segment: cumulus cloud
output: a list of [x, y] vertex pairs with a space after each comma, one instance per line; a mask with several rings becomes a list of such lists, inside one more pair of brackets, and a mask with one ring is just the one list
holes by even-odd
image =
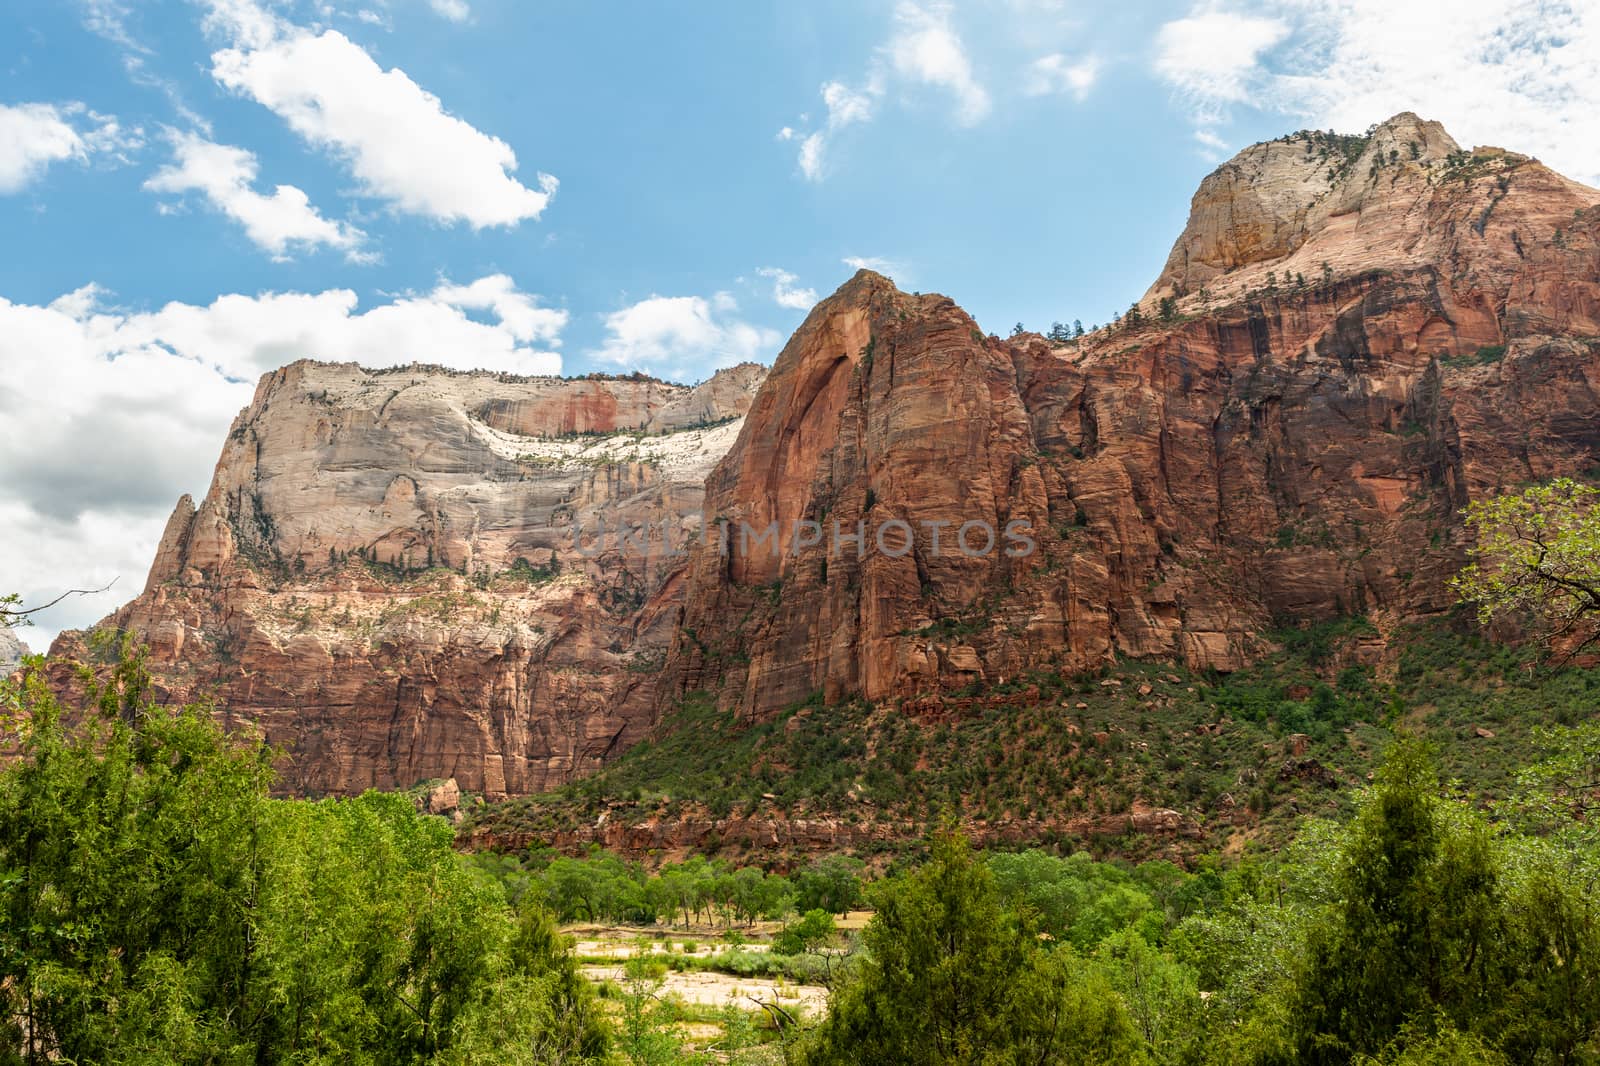
[[536, 297], [518, 290], [512, 278], [503, 273], [481, 278], [468, 285], [440, 284], [430, 296], [432, 301], [463, 310], [484, 310], [492, 312], [502, 328], [515, 340], [530, 343], [542, 343], [558, 346], [569, 317], [565, 310], [539, 307]]
[[1592, 184], [1600, 180], [1600, 140], [1593, 135], [1600, 104], [1600, 7], [1580, 0], [1458, 0], [1442, 18], [1437, 7], [1372, 0], [1293, 0], [1277, 3], [1242, 3], [1228, 9], [1206, 3], [1159, 31], [1155, 70], [1194, 106], [1202, 127], [1224, 122], [1229, 106], [1251, 105], [1320, 128], [1359, 131], [1404, 109], [1440, 121], [1464, 144], [1494, 144], [1534, 154], [1555, 167]]
[[1202, 121], [1218, 122], [1226, 105], [1246, 100], [1262, 53], [1283, 41], [1289, 33], [1289, 26], [1279, 18], [1206, 8], [1163, 25], [1157, 34], [1155, 72], [1187, 98]]
[[604, 316], [606, 336], [602, 345], [589, 354], [597, 360], [627, 369], [644, 371], [675, 380], [694, 380], [706, 376], [709, 371], [747, 361], [763, 361], [776, 347], [782, 338], [775, 330], [759, 327], [729, 316], [737, 307], [730, 294], [720, 292], [712, 301], [698, 296], [667, 297], [655, 295]]
[[222, 296], [206, 306], [172, 303], [151, 312], [107, 307], [107, 295], [92, 284], [43, 306], [0, 301], [0, 363], [10, 371], [0, 383], [0, 422], [7, 428], [7, 444], [0, 452], [0, 543], [30, 546], [27, 552], [0, 553], [0, 587], [39, 603], [66, 589], [122, 578], [113, 595], [67, 602], [42, 617], [33, 644], [40, 647], [59, 627], [87, 625], [140, 588], [167, 514], [181, 493], [202, 494], [233, 414], [249, 402], [257, 375], [299, 358], [355, 361], [371, 367], [419, 362], [527, 373], [559, 373], [560, 356], [534, 346], [555, 347], [568, 318], [564, 311], [543, 308], [502, 274], [459, 285], [443, 280], [430, 292], [398, 298], [361, 312], [351, 291]]
[[1079, 101], [1085, 100], [1099, 75], [1100, 63], [1098, 57], [1091, 55], [1074, 61], [1062, 53], [1053, 53], [1034, 60], [1028, 68], [1023, 84], [1023, 92], [1031, 97], [1057, 94], [1068, 95]]
[[798, 165], [802, 174], [807, 180], [815, 182], [821, 180], [824, 172], [823, 167], [826, 138], [822, 132], [815, 132], [803, 138], [798, 155]]
[[313, 32], [280, 19], [251, 0], [209, 0], [208, 28], [231, 44], [212, 55], [212, 74], [218, 83], [271, 109], [306, 141], [335, 155], [347, 165], [365, 194], [385, 200], [400, 210], [449, 223], [464, 222], [475, 228], [509, 225], [539, 217], [557, 190], [557, 178], [540, 172], [535, 190], [511, 176], [519, 165], [511, 146], [446, 111], [441, 102], [398, 68], [383, 70], [364, 49], [334, 29]]
[[1494, 144], [1527, 152], [1589, 183], [1600, 183], [1600, 138], [1596, 135], [1600, 101], [1600, 6], [1581, 0], [1458, 0], [1445, 18], [1414, 5], [1390, 5], [1369, 0], [1335, 0], [1325, 6], [1307, 4], [1296, 37], [1304, 44], [1270, 83], [1289, 109], [1319, 126], [1356, 131], [1405, 109], [1440, 121], [1464, 144]]
[[773, 299], [781, 307], [808, 311], [817, 301], [817, 295], [814, 289], [798, 286], [798, 276], [780, 268], [772, 267], [764, 267], [757, 270], [759, 276], [773, 279]]
[[114, 117], [97, 114], [78, 102], [62, 106], [44, 103], [25, 103], [16, 105], [0, 104], [0, 195], [17, 193], [40, 178], [52, 164], [68, 161], [85, 162], [93, 155], [105, 152], [120, 156], [140, 146], [143, 141], [138, 130], [125, 131]]
[[354, 226], [324, 218], [299, 187], [279, 184], [270, 195], [254, 190], [259, 167], [255, 154], [241, 148], [214, 143], [194, 133], [172, 133], [174, 162], [163, 167], [144, 183], [151, 192], [181, 195], [191, 192], [199, 192], [212, 207], [242, 225], [249, 239], [279, 261], [288, 259], [291, 247], [313, 250], [325, 246], [344, 251], [353, 261], [369, 259], [361, 250], [366, 235]]

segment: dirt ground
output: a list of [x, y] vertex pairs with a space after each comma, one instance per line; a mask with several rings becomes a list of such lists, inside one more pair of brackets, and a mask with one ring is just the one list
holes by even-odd
[[[820, 1013], [826, 1005], [827, 989], [821, 986], [798, 984], [780, 978], [744, 977], [701, 971], [667, 972], [662, 995], [679, 995], [686, 1003], [717, 1008], [732, 1003], [744, 1009], [755, 1009], [756, 1005], [751, 998], [777, 1002], [785, 1006], [802, 1005], [809, 1013]], [[584, 975], [595, 984], [608, 980], [620, 982], [624, 975], [621, 966], [586, 965], [580, 968]]]

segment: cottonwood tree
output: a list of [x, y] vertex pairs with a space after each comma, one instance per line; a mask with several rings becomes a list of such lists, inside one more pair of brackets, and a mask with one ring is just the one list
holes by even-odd
[[1469, 552], [1473, 562], [1454, 579], [1453, 587], [1464, 602], [1474, 607], [1484, 625], [1501, 618], [1532, 618], [1547, 641], [1567, 659], [1600, 640], [1600, 490], [1564, 477], [1548, 483], [1473, 503], [1464, 511], [1467, 525], [1476, 536], [1476, 544]]

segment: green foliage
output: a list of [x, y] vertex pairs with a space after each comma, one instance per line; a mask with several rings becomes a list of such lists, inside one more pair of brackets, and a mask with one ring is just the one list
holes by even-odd
[[559, 920], [641, 924], [720, 920], [725, 924], [783, 917], [793, 906], [794, 891], [788, 879], [753, 866], [737, 868], [725, 861], [696, 855], [681, 863], [667, 863], [651, 875], [641, 866], [598, 850], [580, 859], [539, 852], [525, 859], [485, 853], [471, 857], [468, 862], [501, 885], [508, 899], [536, 899]]
[[1019, 1063], [1030, 1062], [1125, 1063], [1142, 1061], [1137, 1037], [1117, 998], [1069, 952], [1042, 949], [1026, 919], [1003, 906], [992, 876], [958, 832], [946, 831], [935, 835], [928, 863], [904, 879], [885, 883], [873, 894], [877, 912], [864, 933], [865, 961], [836, 991], [829, 1016], [811, 1038], [802, 1056], [806, 1063]]
[[1040, 931], [1059, 942], [1066, 942], [1083, 951], [1090, 951], [1114, 932], [1131, 929], [1153, 944], [1164, 940], [1168, 916], [1129, 870], [1115, 865], [1096, 862], [1083, 852], [1064, 859], [1036, 849], [1017, 853], [995, 855], [988, 861], [998, 890], [1009, 903], [1032, 914]]
[[1451, 819], [1439, 805], [1433, 768], [1420, 744], [1396, 744], [1381, 770], [1377, 787], [1346, 835], [1334, 878], [1338, 902], [1310, 939], [1307, 973], [1296, 996], [1301, 1057], [1306, 1063], [1345, 1062], [1354, 1054], [1379, 1054], [1405, 1023], [1445, 1011], [1460, 1025], [1487, 1015], [1493, 1005], [1486, 995], [1496, 984], [1494, 946], [1505, 934], [1495, 863], [1486, 826], [1472, 819]]
[[1493, 345], [1479, 347], [1475, 352], [1454, 356], [1442, 356], [1439, 360], [1440, 366], [1451, 367], [1470, 367], [1494, 364], [1502, 360], [1506, 351], [1506, 345]]
[[831, 913], [821, 910], [811, 910], [788, 923], [773, 941], [773, 950], [783, 955], [800, 955], [820, 950], [835, 934], [835, 922]]
[[1575, 877], [1560, 852], [1537, 838], [1495, 834], [1485, 816], [1444, 797], [1425, 747], [1410, 740], [1396, 744], [1349, 824], [1309, 826], [1294, 851], [1265, 871], [1239, 870], [1235, 899], [1219, 912], [1190, 918], [1173, 936], [1180, 953], [1193, 961], [1204, 988], [1214, 989], [1215, 1061], [1273, 1063], [1600, 1062], [1600, 920], [1591, 903], [1594, 881]]
[[860, 906], [864, 901], [862, 876], [865, 864], [861, 860], [842, 855], [829, 855], [817, 860], [809, 866], [798, 871], [790, 878], [796, 894], [795, 905], [801, 912], [821, 910], [831, 914], [843, 914]]
[[[1283, 847], [1305, 815], [1341, 816], [1391, 740], [1389, 725], [1403, 719], [1428, 733], [1444, 773], [1490, 802], [1510, 795], [1518, 770], [1546, 753], [1542, 730], [1586, 721], [1600, 697], [1600, 670], [1544, 664], [1537, 647], [1503, 645], [1441, 625], [1392, 630], [1386, 639], [1399, 659], [1380, 671], [1368, 663], [1373, 631], [1365, 620], [1346, 618], [1271, 633], [1280, 651], [1229, 675], [1195, 674], [1171, 665], [1124, 662], [1092, 676], [1028, 673], [961, 693], [971, 707], [930, 720], [889, 705], [808, 703], [760, 723], [741, 723], [700, 695], [668, 713], [653, 736], [596, 775], [554, 792], [477, 809], [464, 828], [552, 835], [585, 830], [604, 808], [615, 818], [731, 816], [712, 849], [735, 861], [808, 865], [812, 856], [775, 854], [743, 831], [741, 815], [770, 811], [872, 827], [876, 843], [860, 845], [859, 855], [912, 852], [941, 808], [977, 822], [1010, 816], [1021, 834], [1043, 847], [1135, 858], [1171, 847], [1189, 858], [1223, 845], [1243, 821], [1260, 847]], [[1135, 800], [1185, 813], [1196, 834], [1172, 839], [1122, 831], [1114, 817]], [[1297, 733], [1306, 750], [1289, 762], [1288, 738]]]
[[1472, 503], [1465, 512], [1467, 524], [1478, 542], [1469, 552], [1474, 561], [1454, 579], [1453, 587], [1464, 602], [1476, 608], [1480, 622], [1487, 623], [1503, 617], [1534, 618], [1548, 638], [1578, 649], [1600, 639], [1600, 511], [1600, 490], [1563, 477], [1547, 483]]
[[0, 1018], [10, 1031], [0, 1062], [413, 1062], [596, 1061], [605, 1054], [605, 1035], [583, 984], [537, 908], [516, 915], [496, 889], [474, 877], [452, 852], [452, 829], [441, 820], [419, 816], [403, 795], [316, 803], [270, 800], [271, 753], [257, 742], [226, 738], [204, 706], [171, 711], [153, 702], [142, 659], [124, 647], [102, 684], [85, 675], [91, 698], [81, 721], [71, 722], [36, 665], [9, 694], [23, 713], [16, 759], [0, 772]]

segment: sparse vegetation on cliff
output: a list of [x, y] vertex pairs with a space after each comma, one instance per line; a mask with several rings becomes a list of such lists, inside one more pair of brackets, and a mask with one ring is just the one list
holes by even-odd
[[[1077, 680], [1039, 673], [975, 689], [935, 710], [810, 702], [764, 723], [742, 724], [704, 695], [692, 696], [665, 718], [655, 734], [598, 774], [542, 797], [509, 800], [478, 813], [468, 830], [554, 836], [586, 833], [602, 808], [612, 823], [689, 816], [734, 820], [717, 845], [736, 856], [752, 843], [741, 835], [764, 819], [831, 818], [847, 826], [850, 846], [864, 855], [913, 847], [939, 810], [949, 810], [983, 831], [1090, 847], [1103, 854], [1197, 853], [1238, 835], [1266, 844], [1285, 842], [1304, 814], [1337, 815], [1380, 758], [1396, 721], [1427, 729], [1447, 773], [1487, 800], [1506, 796], [1517, 768], [1538, 756], [1540, 727], [1574, 725], [1591, 713], [1600, 685], [1600, 669], [1552, 667], [1537, 648], [1503, 646], [1448, 628], [1418, 628], [1398, 638], [1403, 650], [1379, 673], [1359, 652], [1366, 624], [1349, 620], [1276, 633], [1281, 651], [1235, 675], [1194, 674], [1168, 665], [1129, 663]], [[1135, 831], [1134, 809], [1176, 811], [1181, 818], [1163, 834]]]

